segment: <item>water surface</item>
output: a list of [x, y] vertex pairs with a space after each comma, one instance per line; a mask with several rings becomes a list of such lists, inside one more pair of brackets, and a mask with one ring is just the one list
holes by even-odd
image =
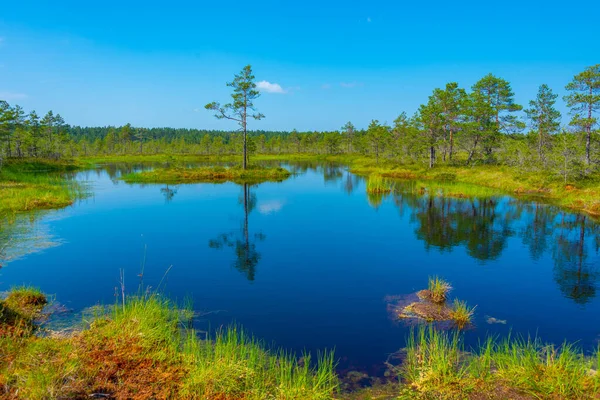
[[[418, 194], [408, 183], [398, 184], [405, 189], [391, 196], [367, 196], [363, 179], [348, 172], [343, 166], [298, 164], [287, 165], [297, 173], [286, 182], [244, 186], [234, 184], [152, 185], [127, 185], [116, 178], [133, 167], [114, 164], [77, 174], [78, 179], [92, 184], [93, 195], [69, 208], [33, 216], [26, 215], [0, 227], [4, 261], [0, 274], [0, 290], [24, 283], [40, 287], [76, 313], [97, 303], [112, 304], [122, 268], [128, 293], [137, 292], [143, 265], [143, 284], [163, 291], [178, 301], [190, 296], [201, 315], [196, 322], [199, 329], [209, 330], [236, 322], [266, 342], [299, 352], [335, 348], [341, 368], [381, 373], [387, 357], [402, 347], [409, 328], [388, 313], [386, 298], [413, 293], [425, 287], [428, 276], [438, 275], [452, 282], [452, 295], [476, 306], [475, 327], [466, 333], [465, 340], [474, 345], [486, 335], [531, 334], [551, 342], [576, 341], [588, 351], [597, 346], [600, 332], [600, 300], [598, 296], [600, 228], [586, 216], [569, 213], [548, 205], [525, 202], [502, 196], [488, 199], [455, 199]], [[507, 322], [490, 324], [490, 317]]]

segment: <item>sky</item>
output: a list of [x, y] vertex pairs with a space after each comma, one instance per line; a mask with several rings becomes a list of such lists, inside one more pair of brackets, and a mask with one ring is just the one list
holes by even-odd
[[[490, 72], [511, 82], [517, 102], [525, 105], [534, 97], [540, 84], [546, 83], [563, 98], [565, 85], [585, 67], [600, 63], [600, 33], [593, 17], [600, 13], [600, 0], [582, 0], [578, 2], [525, 0], [496, 2], [474, 1], [311, 1], [175, 1], [155, 3], [151, 1], [18, 1], [4, 2], [0, 8], [0, 98], [43, 115], [48, 109], [61, 114], [68, 124], [86, 126], [117, 126], [195, 128], [228, 130], [237, 128], [231, 121], [218, 120], [203, 106], [212, 101], [228, 102], [231, 89], [224, 85], [246, 65], [251, 64], [262, 95], [254, 104], [267, 118], [250, 123], [249, 129], [280, 130], [337, 130], [349, 120], [362, 129], [373, 119], [390, 123], [403, 111], [413, 114], [434, 89], [454, 80], [465, 89]], [[567, 113], [562, 99], [557, 108]]]

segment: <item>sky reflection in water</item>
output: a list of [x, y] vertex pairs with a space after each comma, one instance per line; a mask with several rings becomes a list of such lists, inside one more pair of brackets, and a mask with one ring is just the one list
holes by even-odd
[[0, 291], [19, 283], [36, 285], [76, 312], [97, 303], [112, 304], [121, 268], [125, 269], [127, 290], [136, 293], [145, 247], [146, 255], [143, 283], [156, 288], [170, 266], [164, 291], [175, 299], [193, 298], [196, 309], [209, 313], [196, 322], [200, 329], [208, 330], [236, 322], [266, 341], [295, 351], [335, 348], [343, 368], [378, 370], [388, 355], [402, 347], [409, 328], [389, 317], [385, 297], [407, 295], [425, 287], [429, 275], [439, 275], [452, 282], [454, 296], [477, 306], [474, 329], [466, 333], [467, 342], [474, 345], [487, 334], [531, 334], [558, 343], [568, 339], [590, 350], [598, 344], [600, 305], [598, 298], [600, 227], [588, 217], [565, 212], [550, 206], [503, 197], [472, 200], [422, 196], [407, 182], [398, 185], [400, 192], [387, 196], [367, 196], [364, 180], [335, 165], [297, 164], [290, 166], [297, 174], [285, 182], [246, 186], [232, 184], [162, 185], [127, 185], [116, 178], [135, 167], [114, 165], [78, 174], [79, 179], [93, 182], [94, 195], [65, 210], [21, 217], [0, 226], [0, 265]]

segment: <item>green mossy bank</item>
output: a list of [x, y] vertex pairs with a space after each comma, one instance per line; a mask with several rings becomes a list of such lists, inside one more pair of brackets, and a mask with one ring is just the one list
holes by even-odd
[[69, 160], [62, 161], [38, 160], [12, 160], [4, 164], [0, 172], [0, 216], [19, 212], [46, 209], [53, 209], [65, 207], [71, 204], [77, 199], [85, 196], [85, 191], [80, 184], [66, 178], [64, 175], [86, 166], [78, 162]]
[[232, 182], [241, 184], [246, 183], [280, 182], [288, 178], [291, 174], [288, 170], [278, 167], [273, 168], [257, 167], [252, 167], [245, 170], [237, 167], [224, 168], [226, 167], [213, 166], [215, 167], [182, 168], [184, 167], [157, 168], [153, 170], [128, 174], [121, 178], [128, 183], [153, 183], [174, 184], [197, 183], [217, 183]]
[[[575, 181], [566, 182], [559, 177], [541, 172], [524, 172], [516, 168], [492, 165], [464, 166], [441, 166], [430, 169], [422, 165], [401, 164], [383, 159], [378, 163], [372, 158], [358, 155], [270, 154], [253, 156], [254, 163], [288, 161], [313, 163], [332, 162], [348, 166], [351, 172], [361, 175], [413, 182], [414, 190], [419, 192], [454, 197], [471, 197], [504, 194], [520, 198], [540, 200], [575, 211], [583, 212], [596, 217], [600, 216], [600, 176], [591, 176]], [[99, 164], [114, 162], [139, 163], [163, 163], [168, 167], [124, 176], [125, 181], [131, 183], [190, 183], [213, 182], [259, 183], [269, 181], [281, 181], [290, 177], [290, 172], [281, 168], [265, 168], [253, 167], [245, 171], [238, 168], [211, 167], [185, 168], [175, 166], [182, 162], [239, 162], [239, 156], [166, 155], [166, 154], [152, 155], [127, 155], [87, 158], [63, 161], [20, 160], [7, 162], [0, 172], [0, 213], [27, 211], [38, 209], [60, 208], [71, 204], [84, 193], [81, 187], [73, 182], [68, 182], [60, 173], [92, 167]]]

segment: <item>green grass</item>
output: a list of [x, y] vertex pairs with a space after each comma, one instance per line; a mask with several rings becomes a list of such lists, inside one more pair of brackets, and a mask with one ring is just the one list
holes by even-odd
[[391, 182], [390, 182], [379, 175], [370, 175], [367, 181], [367, 188], [366, 186], [367, 193], [376, 194], [381, 194], [390, 193], [392, 190], [392, 186]]
[[264, 350], [262, 344], [235, 327], [218, 332], [211, 345], [195, 340], [192, 334], [185, 346], [185, 354], [191, 361], [193, 366], [186, 378], [181, 393], [182, 397], [219, 398], [230, 398], [265, 399], [270, 398], [293, 399], [331, 399], [339, 384], [334, 369], [333, 353], [326, 353], [318, 357], [316, 369], [312, 365], [310, 356], [304, 355], [300, 364], [294, 356], [282, 352], [272, 353]]
[[467, 326], [471, 324], [472, 318], [474, 314], [476, 306], [474, 307], [469, 307], [466, 302], [456, 299], [455, 298], [451, 312], [451, 317], [454, 322], [459, 329], [463, 329]]
[[[364, 398], [361, 393], [340, 393], [333, 354], [326, 351], [313, 361], [308, 354], [299, 359], [295, 355], [268, 348], [236, 326], [225, 328], [206, 338], [189, 328], [189, 318], [193, 316], [192, 308], [181, 309], [163, 296], [153, 294], [126, 298], [125, 302], [98, 308], [83, 330], [69, 335], [40, 337], [33, 334], [34, 330], [18, 335], [0, 334], [0, 391], [8, 398], [36, 399], [86, 398], [92, 393], [105, 393], [117, 398], [238, 399], [305, 399]], [[600, 395], [599, 352], [587, 358], [582, 351], [573, 345], [550, 346], [536, 339], [507, 338], [500, 341], [490, 338], [475, 349], [465, 349], [460, 331], [440, 331], [431, 326], [421, 326], [408, 335], [404, 361], [396, 370], [401, 384], [388, 386], [381, 393], [395, 389], [400, 399], [468, 399], [484, 393], [491, 399], [519, 398], [558, 399], [593, 399]], [[41, 310], [46, 300], [41, 291], [28, 287], [19, 287], [12, 290], [0, 304], [29, 319]], [[33, 306], [35, 314], [21, 311]], [[378, 391], [363, 391], [365, 397]]]
[[85, 190], [79, 184], [64, 177], [64, 173], [79, 168], [80, 164], [66, 162], [31, 160], [24, 160], [7, 162], [0, 171], [0, 216], [25, 211], [60, 208], [70, 205], [77, 199], [85, 196]]
[[445, 394], [447, 388], [460, 388], [459, 392], [467, 390], [469, 385], [465, 380], [467, 369], [462, 362], [464, 350], [457, 332], [450, 333], [439, 331], [430, 325], [413, 331], [407, 338], [406, 357], [398, 372], [403, 381], [412, 389], [418, 393], [425, 394], [434, 393]]
[[498, 342], [492, 338], [487, 339], [480, 347], [469, 352], [464, 348], [460, 334], [456, 332], [443, 332], [430, 326], [419, 328], [411, 333], [407, 339], [406, 360], [398, 371], [400, 377], [406, 385], [402, 393], [402, 398], [443, 399], [467, 399], [474, 395], [485, 393], [492, 399], [516, 398], [553, 399], [593, 399], [600, 395], [600, 375], [597, 368], [598, 353], [591, 357], [586, 357], [582, 351], [573, 345], [565, 344], [561, 346], [547, 345], [537, 339], [515, 339], [510, 337]]
[[286, 179], [291, 175], [289, 171], [280, 167], [274, 168], [252, 167], [246, 170], [238, 167], [227, 168], [217, 166], [213, 167], [183, 168], [158, 168], [154, 170], [128, 174], [121, 178], [128, 183], [158, 183], [171, 184], [207, 182], [212, 183], [221, 183], [229, 181], [237, 183], [258, 183], [270, 181], [278, 182]]
[[435, 303], [443, 303], [446, 301], [448, 294], [451, 289], [451, 285], [446, 281], [436, 276], [434, 277], [429, 277], [428, 282], [429, 299]]
[[20, 337], [30, 335], [36, 328], [34, 320], [40, 316], [42, 310], [47, 303], [47, 297], [37, 289], [26, 286], [19, 286], [11, 289], [6, 297], [0, 301], [0, 337]]
[[116, 398], [239, 399], [331, 399], [337, 391], [338, 379], [334, 372], [333, 353], [326, 352], [313, 363], [306, 354], [300, 362], [294, 355], [271, 350], [236, 327], [226, 328], [204, 341], [189, 326], [190, 309], [181, 310], [172, 302], [159, 295], [144, 296], [128, 297], [124, 303], [98, 309], [87, 327], [80, 332], [67, 336], [39, 337], [32, 335], [17, 338], [5, 336], [0, 337], [0, 390], [11, 398], [35, 399], [86, 398], [92, 393], [107, 393]]
[[455, 197], [486, 197], [505, 194], [517, 197], [533, 198], [554, 204], [558, 206], [587, 213], [593, 216], [600, 216], [600, 178], [592, 177], [565, 184], [563, 179], [547, 172], [525, 172], [513, 167], [490, 165], [481, 165], [469, 167], [461, 166], [440, 166], [430, 169], [420, 165], [401, 165], [391, 161], [376, 163], [370, 158], [363, 157], [352, 159], [349, 165], [352, 172], [361, 175], [378, 175], [383, 177], [410, 180], [418, 180], [419, 184], [417, 189], [424, 193], [437, 194]]

